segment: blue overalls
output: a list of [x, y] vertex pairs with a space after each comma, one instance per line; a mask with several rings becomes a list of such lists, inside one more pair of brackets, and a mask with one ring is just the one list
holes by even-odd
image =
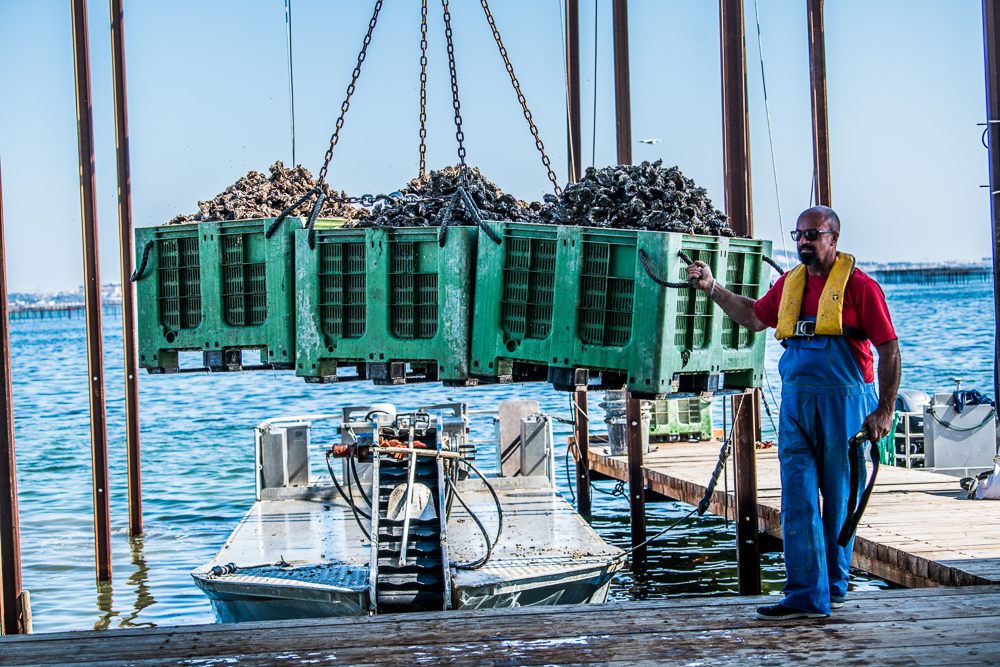
[[[845, 597], [854, 538], [844, 549], [836, 543], [846, 517], [850, 488], [848, 439], [860, 430], [864, 419], [878, 405], [874, 383], [866, 383], [852, 353], [847, 339], [841, 336], [813, 336], [783, 339], [785, 350], [779, 362], [779, 370], [782, 380], [782, 401], [780, 414], [779, 455], [782, 491], [781, 516], [787, 579], [783, 604], [794, 609], [830, 614], [830, 596]], [[863, 453], [859, 452], [861, 473], [857, 493], [861, 493], [867, 481]], [[822, 514], [820, 510], [819, 492], [823, 497]]]

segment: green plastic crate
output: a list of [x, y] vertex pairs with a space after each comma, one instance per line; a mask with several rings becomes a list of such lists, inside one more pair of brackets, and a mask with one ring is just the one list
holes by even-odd
[[645, 398], [662, 398], [672, 394], [693, 394], [717, 390], [721, 373], [727, 389], [759, 386], [765, 339], [734, 324], [699, 291], [661, 287], [644, 272], [638, 252], [644, 250], [656, 275], [673, 282], [687, 281], [686, 265], [677, 254], [681, 249], [693, 259], [707, 262], [715, 275], [732, 274], [742, 292], [755, 298], [767, 287], [759, 256], [769, 251], [771, 242], [657, 232], [499, 222], [488, 222], [503, 240], [499, 245], [485, 238], [479, 243], [476, 282], [477, 287], [472, 354], [472, 373], [490, 381], [503, 382], [541, 378], [540, 369], [548, 367], [545, 377], [559, 388], [570, 389], [586, 385], [589, 372], [601, 372], [605, 388], [627, 388]]
[[[296, 233], [297, 333], [296, 374], [311, 382], [331, 382], [347, 379], [370, 379], [379, 384], [402, 384], [407, 382], [440, 380], [453, 387], [476, 384], [469, 372], [469, 352], [478, 230], [473, 227], [449, 227], [444, 247], [439, 246], [437, 228], [352, 229], [317, 230], [315, 249], [309, 249], [307, 230]], [[338, 367], [355, 369], [338, 376]]]
[[700, 398], [687, 398], [671, 400], [656, 400], [652, 406], [650, 435], [653, 441], [674, 441], [695, 437], [701, 440], [710, 440], [713, 436], [711, 409], [711, 403]]
[[[274, 220], [268, 219], [194, 223], [136, 229], [136, 257], [140, 259], [148, 241], [153, 243], [144, 274], [136, 281], [139, 365], [152, 373], [177, 372], [179, 351], [202, 351], [205, 365], [212, 370], [291, 369], [295, 354], [293, 232], [303, 226], [300, 218], [286, 218], [270, 240], [263, 237]], [[240, 350], [260, 350], [261, 366], [243, 367]]]

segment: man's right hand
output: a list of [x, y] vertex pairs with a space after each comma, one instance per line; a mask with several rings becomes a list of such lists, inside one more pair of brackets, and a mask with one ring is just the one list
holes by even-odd
[[705, 262], [698, 260], [687, 267], [688, 275], [689, 279], [699, 279], [694, 288], [707, 292], [712, 286], [714, 279], [711, 270]]

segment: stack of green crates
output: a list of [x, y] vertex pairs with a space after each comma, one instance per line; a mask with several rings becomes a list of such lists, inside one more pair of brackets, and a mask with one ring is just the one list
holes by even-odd
[[[476, 384], [469, 372], [469, 353], [478, 231], [476, 227], [449, 227], [443, 247], [438, 243], [439, 228], [343, 229], [316, 230], [314, 248], [310, 248], [306, 229], [296, 233], [297, 332], [296, 374], [311, 382], [333, 382], [342, 379], [369, 378], [377, 384], [401, 384], [409, 382], [439, 380], [452, 387]], [[338, 368], [349, 368], [348, 372], [338, 375]]]
[[139, 365], [152, 373], [177, 372], [179, 351], [202, 351], [205, 366], [212, 370], [242, 370], [241, 350], [258, 350], [262, 356], [258, 368], [291, 369], [295, 354], [293, 232], [303, 226], [300, 218], [286, 218], [268, 240], [264, 233], [275, 219], [262, 219], [182, 224], [136, 229], [136, 257], [140, 259], [148, 243], [152, 243], [146, 268], [137, 281]]
[[702, 260], [736, 292], [755, 299], [765, 292], [768, 275], [760, 258], [771, 251], [768, 241], [644, 231], [487, 221], [503, 240], [499, 245], [485, 238], [479, 243], [471, 368], [473, 375], [500, 382], [528, 379], [547, 367], [547, 377], [557, 388], [578, 389], [586, 385], [589, 373], [601, 372], [606, 388], [626, 388], [641, 398], [660, 399], [679, 394], [695, 395], [724, 388], [741, 389], [760, 385], [764, 350], [764, 337], [736, 324], [710, 303], [704, 293], [688, 288], [676, 289], [660, 286], [647, 275], [639, 259], [639, 249], [645, 252], [656, 275], [671, 282], [687, 281], [686, 263], [677, 254], [682, 250], [694, 260]]

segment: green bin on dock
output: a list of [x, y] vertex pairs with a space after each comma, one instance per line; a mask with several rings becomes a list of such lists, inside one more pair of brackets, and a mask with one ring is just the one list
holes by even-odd
[[710, 402], [699, 398], [682, 399], [654, 401], [651, 412], [650, 438], [654, 442], [670, 442], [693, 439], [702, 440], [711, 440], [713, 436], [713, 428]]
[[[264, 235], [275, 219], [262, 219], [193, 223], [136, 229], [136, 261], [140, 261], [147, 244], [152, 243], [145, 270], [136, 282], [139, 365], [152, 373], [177, 372], [179, 351], [202, 351], [204, 365], [214, 371], [258, 369], [291, 369], [295, 355], [294, 276], [293, 232], [303, 226], [301, 218], [286, 218], [268, 240]], [[241, 350], [260, 350], [260, 366], [243, 367]]]
[[[474, 227], [448, 227], [444, 246], [439, 245], [437, 228], [425, 227], [378, 229], [349, 228], [316, 230], [314, 248], [309, 247], [307, 230], [296, 232], [297, 338], [296, 374], [311, 382], [334, 382], [349, 379], [370, 379], [377, 384], [402, 384], [410, 382], [440, 380], [453, 387], [475, 384], [469, 373], [469, 352], [478, 230]], [[348, 370], [338, 375], [338, 368]]]
[[718, 277], [753, 299], [764, 293], [768, 274], [762, 270], [761, 256], [770, 251], [770, 242], [674, 233], [487, 221], [503, 240], [499, 245], [483, 236], [478, 247], [472, 362], [472, 373], [494, 383], [546, 378], [560, 389], [583, 389], [591, 372], [601, 372], [604, 388], [626, 388], [646, 399], [716, 391], [721, 388], [740, 389], [760, 385], [764, 337], [735, 324], [700, 291], [662, 287], [652, 280], [641, 264], [639, 250], [645, 251], [654, 273], [669, 282], [687, 281], [686, 265], [677, 254], [682, 250], [694, 260], [704, 260]]

